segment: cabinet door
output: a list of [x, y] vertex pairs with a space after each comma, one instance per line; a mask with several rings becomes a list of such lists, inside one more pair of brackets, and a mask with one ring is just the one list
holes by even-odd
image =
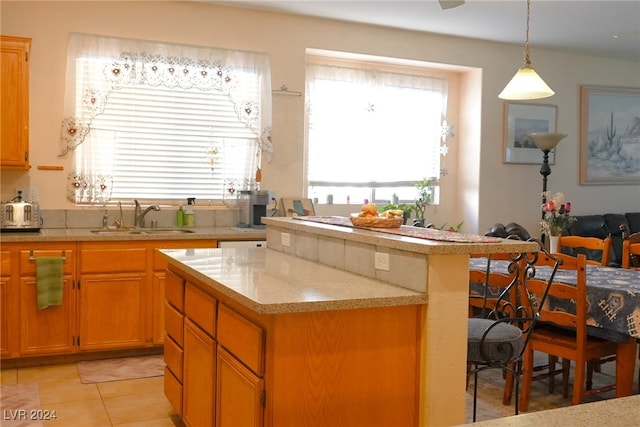
[[263, 414], [263, 408], [261, 396], [264, 389], [264, 381], [248, 369], [223, 348], [219, 345], [217, 355], [217, 374], [216, 427], [256, 426], [262, 426]]
[[145, 283], [146, 277], [144, 273], [114, 274], [81, 275], [79, 294], [79, 304], [80, 350], [116, 349], [145, 346]]
[[12, 301], [12, 293], [16, 295], [11, 276], [0, 276], [0, 356], [5, 357], [11, 357], [16, 355], [17, 351], [17, 341], [18, 332], [14, 326], [19, 323], [18, 316], [17, 304]]
[[152, 295], [152, 302], [151, 306], [152, 316], [152, 326], [153, 344], [164, 344], [165, 326], [164, 312], [165, 306], [165, 279], [166, 275], [165, 272], [153, 272]]
[[0, 165], [4, 168], [19, 169], [29, 169], [29, 55], [31, 39], [6, 36], [1, 37], [1, 58], [0, 62], [1, 68], [0, 77], [1, 94], [0, 98], [1, 104], [0, 110], [1, 114]]
[[213, 339], [195, 324], [187, 318], [185, 322], [183, 364], [184, 364], [183, 383], [183, 421], [187, 426], [194, 427], [214, 426], [215, 379], [216, 375], [216, 345]]
[[73, 281], [70, 276], [65, 276], [63, 286], [63, 301], [61, 306], [51, 306], [41, 310], [37, 306], [37, 290], [35, 277], [21, 277], [19, 286], [20, 348], [21, 355], [37, 355], [71, 353], [75, 349], [73, 341], [74, 333], [76, 329], [75, 316], [76, 307], [75, 294], [73, 287]]

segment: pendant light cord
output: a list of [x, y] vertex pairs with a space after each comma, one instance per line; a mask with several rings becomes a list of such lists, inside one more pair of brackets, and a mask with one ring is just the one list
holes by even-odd
[[529, 51], [529, 39], [530, 17], [530, 0], [527, 0], [527, 7], [526, 28], [525, 51], [525, 65], [524, 63], [525, 68], [530, 68], [531, 66], [530, 56]]

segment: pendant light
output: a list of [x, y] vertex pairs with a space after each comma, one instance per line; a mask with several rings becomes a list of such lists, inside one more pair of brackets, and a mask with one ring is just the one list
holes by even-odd
[[536, 72], [531, 65], [529, 47], [529, 32], [530, 10], [530, 0], [527, 0], [526, 37], [524, 57], [524, 65], [517, 72], [499, 95], [499, 99], [512, 100], [526, 100], [546, 98], [556, 94], [542, 79]]

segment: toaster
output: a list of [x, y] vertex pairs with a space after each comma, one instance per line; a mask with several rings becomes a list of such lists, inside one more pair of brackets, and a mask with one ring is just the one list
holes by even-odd
[[2, 232], [13, 231], [39, 231], [43, 222], [38, 203], [33, 202], [15, 201], [10, 202], [1, 202], [2, 209], [0, 213], [0, 228]]

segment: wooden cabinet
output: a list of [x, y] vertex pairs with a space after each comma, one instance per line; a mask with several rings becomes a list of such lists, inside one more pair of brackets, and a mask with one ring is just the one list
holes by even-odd
[[[40, 243], [28, 247], [24, 246], [17, 251], [19, 258], [19, 302], [18, 306], [19, 316], [19, 352], [21, 356], [60, 354], [72, 353], [75, 349], [76, 331], [75, 248], [75, 244]], [[44, 256], [63, 257], [63, 283], [62, 304], [41, 309], [37, 305], [36, 263], [35, 258]]]
[[[174, 335], [171, 339], [178, 343], [174, 349], [172, 366], [174, 375], [179, 373], [177, 383], [181, 388], [183, 335], [184, 285], [170, 281], [166, 295], [177, 294], [169, 299], [175, 305], [168, 309], [165, 302], [166, 262], [158, 250], [166, 248], [188, 250], [198, 247], [216, 247], [216, 241], [206, 240], [134, 241], [115, 241], [3, 243], [0, 253], [0, 358], [5, 359], [24, 357], [69, 354], [80, 352], [129, 350], [160, 346], [165, 339], [165, 316], [172, 316], [169, 327]], [[62, 305], [41, 310], [37, 308], [36, 258], [43, 256], [64, 256], [64, 284]]]
[[3, 169], [29, 169], [29, 59], [31, 42], [31, 38], [25, 38], [6, 36], [1, 36], [0, 83], [1, 91], [0, 100], [1, 104], [0, 109], [1, 114], [0, 165]]
[[[318, 426], [351, 425], [382, 426], [396, 425], [409, 426], [418, 425], [419, 387], [421, 332], [419, 326], [424, 316], [423, 307], [418, 305], [290, 313], [260, 314], [239, 303], [179, 266], [171, 263], [167, 276], [167, 300], [172, 308], [180, 304], [181, 286], [185, 286], [183, 376], [181, 384], [172, 374], [165, 377], [165, 393], [173, 405], [182, 403], [182, 417], [187, 425], [203, 425], [219, 427], [252, 426]], [[178, 386], [182, 384], [182, 396], [177, 398]], [[205, 332], [205, 328], [213, 328], [213, 334]]]
[[184, 362], [184, 304], [185, 280], [171, 271], [167, 271], [164, 281], [165, 296], [164, 309], [164, 322], [166, 333], [166, 337], [164, 340], [164, 359], [166, 364], [164, 380], [164, 388], [165, 394], [179, 416], [183, 417], [183, 384]]
[[129, 244], [125, 245], [119, 242], [102, 242], [100, 243], [81, 243], [79, 254], [79, 295], [78, 312], [80, 339], [79, 347], [80, 351], [142, 347], [146, 344], [145, 327], [148, 290], [146, 276], [147, 248]]
[[184, 362], [183, 385], [183, 413], [182, 418], [185, 424], [190, 427], [214, 426], [214, 419], [216, 364], [216, 344], [212, 337], [207, 334], [193, 322], [185, 317], [184, 334]]
[[252, 426], [262, 426], [264, 409], [263, 404], [264, 382], [262, 378], [258, 376], [244, 365], [235, 357], [221, 346], [218, 346], [217, 361], [216, 394], [216, 427]]
[[221, 303], [218, 310], [218, 321], [217, 336], [218, 340], [217, 373], [216, 427], [248, 426], [262, 426], [264, 409], [264, 393], [265, 333], [264, 329], [242, 315]]
[[165, 277], [167, 266], [167, 262], [158, 250], [163, 249], [183, 249], [187, 251], [194, 248], [213, 248], [217, 246], [216, 240], [196, 240], [194, 241], [159, 241], [153, 243], [153, 273], [152, 271], [153, 279], [153, 297], [151, 310], [152, 316], [152, 335], [154, 344], [163, 344], [165, 335], [164, 325], [165, 299]]
[[[223, 305], [193, 282], [168, 269], [165, 284], [166, 299], [165, 306], [166, 336], [164, 346], [167, 367], [165, 377], [165, 394], [187, 426], [262, 426], [264, 413], [264, 374], [265, 334], [262, 328], [231, 309]], [[179, 329], [180, 321], [184, 325], [182, 335]]]
[[12, 252], [4, 250], [0, 252], [0, 356], [5, 357], [11, 357], [17, 355], [18, 349], [18, 331], [15, 325], [19, 324], [18, 311], [18, 295], [17, 274], [12, 273], [14, 269], [17, 270], [18, 263], [17, 258]]

